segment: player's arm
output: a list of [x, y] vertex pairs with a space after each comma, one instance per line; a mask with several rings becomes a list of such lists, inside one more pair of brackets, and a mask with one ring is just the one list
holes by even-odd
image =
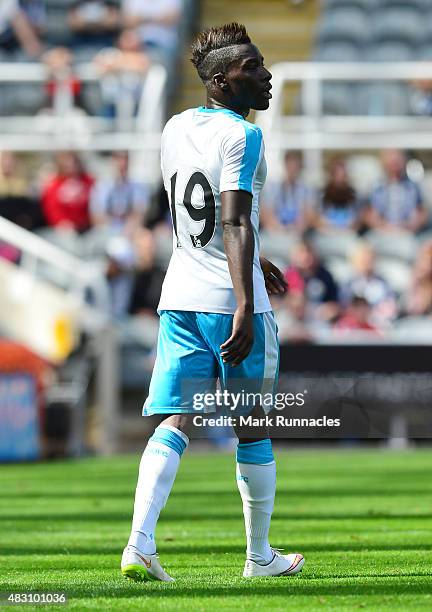
[[232, 333], [229, 339], [221, 345], [221, 354], [224, 361], [235, 367], [245, 359], [251, 350], [254, 338], [253, 325], [254, 300], [253, 295], [253, 271], [254, 239], [250, 216], [251, 214], [252, 195], [246, 191], [227, 191], [221, 193], [222, 213], [221, 217], [224, 245], [236, 300], [237, 306], [233, 319]]
[[253, 344], [253, 317], [254, 311], [253, 278], [254, 236], [251, 221], [251, 212], [254, 177], [262, 155], [262, 133], [257, 127], [244, 123], [238, 123], [231, 126], [221, 141], [222, 168], [219, 188], [221, 195], [221, 217], [225, 250], [237, 305], [233, 320], [232, 335], [221, 346], [221, 354], [224, 361], [236, 366], [248, 356]]

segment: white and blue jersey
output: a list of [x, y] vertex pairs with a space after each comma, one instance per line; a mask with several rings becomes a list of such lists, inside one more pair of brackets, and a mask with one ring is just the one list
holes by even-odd
[[[279, 352], [276, 327], [259, 260], [259, 196], [266, 177], [262, 131], [232, 110], [200, 108], [184, 111], [168, 121], [162, 134], [161, 163], [164, 185], [168, 193], [173, 223], [173, 252], [164, 282], [158, 309], [160, 324], [156, 361], [143, 414], [194, 412], [192, 394], [211, 391], [211, 382], [219, 379], [222, 388], [230, 388], [230, 381], [244, 380], [245, 392], [273, 392], [278, 370]], [[221, 220], [221, 192], [247, 190], [252, 196], [251, 219], [255, 244], [253, 265], [254, 317], [254, 345], [248, 357], [236, 368], [224, 363], [220, 355], [220, 347], [231, 335], [236, 302], [224, 247]]]
[[261, 130], [233, 111], [226, 109], [209, 109], [201, 107], [188, 110], [170, 119], [166, 125], [162, 135], [161, 152], [161, 162], [164, 185], [169, 197], [174, 226], [173, 243], [173, 252], [164, 282], [158, 310], [183, 310], [233, 314], [237, 306], [224, 248], [221, 221], [221, 191], [244, 190], [252, 194], [251, 222], [253, 227], [255, 244], [253, 268], [254, 312], [259, 313], [271, 310], [259, 259], [259, 196], [266, 177], [263, 140]]

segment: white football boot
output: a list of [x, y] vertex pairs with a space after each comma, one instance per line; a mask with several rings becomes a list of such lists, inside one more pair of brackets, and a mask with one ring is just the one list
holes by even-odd
[[146, 554], [142, 553], [133, 546], [127, 546], [124, 550], [121, 562], [121, 571], [124, 577], [137, 582], [152, 581], [174, 582], [174, 579], [165, 572], [160, 563], [157, 553], [153, 554]]
[[247, 578], [273, 576], [290, 576], [301, 572], [305, 561], [303, 555], [296, 553], [287, 555], [283, 555], [276, 549], [271, 548], [274, 554], [272, 561], [265, 565], [261, 565], [251, 560], [247, 559], [244, 568], [243, 577]]

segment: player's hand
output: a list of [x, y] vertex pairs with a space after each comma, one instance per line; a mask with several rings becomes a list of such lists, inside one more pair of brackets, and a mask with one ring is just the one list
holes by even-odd
[[269, 295], [283, 295], [287, 290], [288, 286], [280, 269], [278, 268], [268, 260], [264, 257], [260, 257], [260, 264], [264, 275], [266, 290]]
[[222, 358], [224, 362], [229, 364], [233, 367], [238, 366], [248, 355], [252, 348], [254, 340], [253, 317], [253, 312], [239, 308], [234, 312], [232, 332], [230, 338], [220, 346]]

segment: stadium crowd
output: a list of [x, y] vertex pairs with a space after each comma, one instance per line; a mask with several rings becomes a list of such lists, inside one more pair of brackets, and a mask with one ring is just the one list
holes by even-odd
[[[282, 181], [269, 183], [262, 195], [261, 205], [263, 238], [278, 238], [281, 249], [276, 261], [283, 269], [289, 288], [288, 294], [282, 299], [273, 299], [282, 340], [293, 342], [313, 341], [317, 334], [342, 334], [357, 331], [380, 335], [391, 329], [394, 322], [405, 316], [432, 315], [432, 242], [429, 231], [429, 217], [420, 185], [407, 176], [404, 152], [387, 150], [381, 154], [383, 180], [362, 200], [351, 183], [345, 160], [339, 157], [330, 161], [327, 180], [321, 191], [312, 188], [303, 177], [301, 158], [295, 151], [285, 154], [285, 173]], [[105, 257], [105, 273], [111, 292], [111, 310], [113, 317], [121, 319], [131, 314], [155, 315], [164, 272], [164, 264], [158, 257], [158, 244], [170, 242], [171, 223], [167, 199], [163, 188], [154, 196], [145, 184], [132, 180], [129, 175], [129, 155], [125, 152], [114, 152], [110, 156], [108, 171], [94, 173], [77, 153], [65, 150], [54, 155], [51, 163], [36, 168], [36, 180], [30, 181], [26, 175], [27, 166], [12, 152], [3, 152], [0, 157], [0, 215], [24, 227], [38, 232], [65, 246], [75, 239], [86, 246], [85, 251]], [[0, 256], [13, 261], [19, 261], [20, 252], [3, 243], [0, 248]], [[405, 238], [412, 239], [412, 248], [408, 253], [398, 252]], [[390, 252], [382, 253], [382, 244], [392, 245]], [[341, 252], [336, 253], [332, 250], [342, 239]]]
[[[320, 191], [307, 182], [299, 153], [290, 150], [285, 155], [283, 180], [267, 184], [261, 198], [261, 222], [264, 254], [269, 243], [280, 245], [268, 255], [283, 269], [290, 289], [287, 296], [274, 301], [282, 341], [311, 341], [321, 334], [344, 334], [355, 331], [382, 336], [403, 316], [420, 317], [432, 314], [432, 246], [429, 213], [420, 184], [408, 174], [405, 152], [389, 149], [381, 154], [382, 179], [368, 194], [358, 193], [349, 174], [349, 160], [339, 156], [329, 161], [326, 181]], [[65, 150], [52, 156], [18, 156], [5, 150], [0, 156], [0, 215], [86, 257], [103, 257], [106, 277], [111, 290], [111, 315], [120, 320], [134, 313], [155, 316], [167, 259], [158, 257], [160, 244], [170, 244], [170, 217], [166, 194], [162, 188], [155, 194], [147, 185], [131, 178], [128, 153], [118, 152], [96, 158]], [[168, 80], [173, 89], [185, 22], [191, 19], [191, 3], [181, 0], [71, 0], [63, 4], [55, 0], [3, 0], [0, 4], [0, 61], [44, 61], [50, 77], [38, 95], [36, 86], [0, 84], [0, 115], [40, 111], [53, 106], [57, 87], [66, 85], [77, 109], [112, 119], [127, 98], [131, 117], [136, 113], [146, 72], [155, 62], [164, 65], [170, 76]], [[94, 62], [101, 79], [97, 97], [90, 85], [81, 83], [74, 67], [81, 62]], [[19, 250], [5, 243], [0, 244], [0, 256], [18, 263], [20, 256]]]
[[366, 196], [359, 196], [351, 182], [345, 158], [339, 157], [330, 160], [327, 179], [321, 190], [314, 190], [303, 177], [301, 157], [297, 152], [287, 152], [284, 159], [284, 175], [281, 181], [269, 184], [263, 193], [261, 207], [262, 227], [268, 240], [285, 237], [288, 250], [290, 243], [289, 263], [284, 272], [290, 290], [284, 299], [274, 301], [282, 339], [289, 341], [311, 341], [319, 334], [338, 336], [352, 331], [384, 335], [398, 319], [408, 316], [419, 317], [432, 314], [432, 246], [430, 217], [420, 184], [408, 176], [406, 154], [399, 150], [386, 150], [381, 153], [382, 178]]
[[[1, 0], [0, 5], [0, 63], [41, 62], [46, 66], [48, 77], [45, 83], [0, 83], [0, 116], [46, 114], [54, 107], [59, 89], [68, 97], [68, 112], [101, 116], [106, 119], [136, 115], [147, 71], [154, 64], [164, 65], [168, 75], [168, 97], [176, 87], [176, 68], [184, 32], [193, 18], [194, 3], [183, 0]], [[155, 312], [162, 273], [154, 262], [154, 233], [145, 228], [157, 222], [150, 208], [150, 187], [130, 178], [128, 153], [121, 152], [100, 156], [85, 156], [66, 150], [52, 156], [34, 155], [19, 156], [4, 150], [0, 159], [0, 215], [80, 255], [84, 245], [87, 254], [106, 257], [106, 275], [111, 291], [111, 313], [119, 319], [130, 312]], [[76, 66], [83, 63], [92, 64], [99, 76], [99, 84], [81, 82]], [[20, 259], [19, 250], [2, 242], [0, 256], [16, 262]]]
[[[0, 4], [0, 62], [37, 61], [44, 62], [53, 78], [44, 86], [1, 84], [0, 114], [5, 116], [27, 112], [36, 112], [52, 105], [54, 93], [59, 81], [67, 84], [76, 106], [91, 114], [113, 117], [126, 92], [133, 102], [131, 112], [136, 111], [143, 85], [144, 77], [150, 66], [155, 63], [164, 65], [169, 75], [169, 81], [174, 89], [176, 82], [176, 63], [178, 59], [184, 22], [191, 18], [187, 2], [180, 0], [73, 0], [60, 2], [55, 0], [3, 0]], [[101, 78], [101, 89], [81, 83], [75, 69], [75, 64], [93, 62]]]

